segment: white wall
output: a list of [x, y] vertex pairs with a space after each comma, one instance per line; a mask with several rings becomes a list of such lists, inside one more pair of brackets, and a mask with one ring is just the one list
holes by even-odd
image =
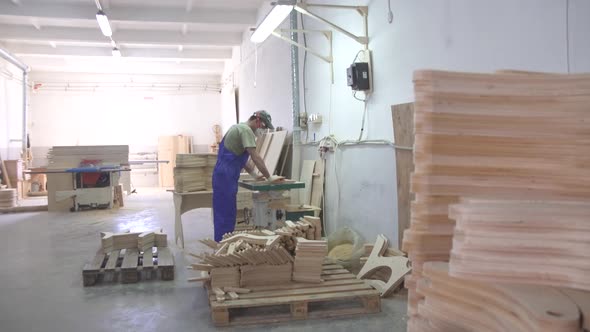
[[[107, 86], [124, 82], [136, 84], [154, 82], [160, 84], [169, 83], [184, 85], [208, 82], [213, 85], [219, 86], [219, 77], [161, 76], [92, 75], [33, 73], [31, 78], [37, 83], [43, 84], [40, 90], [31, 95], [30, 116], [31, 124], [30, 133], [35, 165], [42, 165], [46, 163], [45, 155], [49, 147], [57, 145], [103, 145], [120, 144], [129, 145], [132, 156], [138, 153], [157, 152], [158, 136], [183, 134], [193, 136], [195, 151], [207, 152], [209, 145], [214, 142], [213, 125], [221, 123], [221, 94], [217, 91], [205, 91], [201, 88], [166, 89], [103, 88]], [[45, 90], [53, 82], [76, 82], [75, 85], [87, 84], [100, 86], [97, 91], [67, 91]], [[157, 175], [153, 172], [132, 171], [132, 180], [135, 186], [150, 186], [157, 185]]]
[[[490, 72], [500, 69], [513, 69], [555, 72], [567, 72], [566, 0], [422, 0], [412, 1], [390, 0], [395, 19], [391, 25], [387, 23], [387, 0], [355, 1], [313, 1], [338, 4], [369, 4], [369, 48], [373, 51], [374, 93], [369, 102], [364, 138], [393, 140], [391, 105], [414, 101], [412, 74], [415, 69], [438, 69], [464, 71]], [[371, 242], [379, 232], [386, 234], [393, 246], [397, 245], [397, 198], [394, 150], [390, 147], [354, 146], [341, 149], [335, 161], [334, 154], [328, 154], [326, 185], [326, 222], [329, 233], [344, 225], [350, 225]], [[341, 140], [358, 138], [364, 105], [352, 98], [350, 89], [346, 85], [345, 71], [361, 46], [338, 32], [334, 32], [334, 84], [330, 83], [329, 66], [324, 62], [308, 54], [306, 90], [307, 112], [323, 114], [323, 125], [310, 127], [309, 138], [319, 138], [332, 134]], [[265, 55], [259, 57], [259, 68], [274, 68], [258, 72], [256, 91], [252, 88], [252, 100], [239, 100], [247, 105], [255, 103], [282, 106], [274, 110], [273, 117], [291, 119], [290, 103], [291, 99], [288, 44], [272, 37], [259, 48]], [[590, 71], [590, 44], [589, 31], [590, 1], [570, 0], [569, 21], [569, 59], [571, 72]], [[331, 9], [312, 9], [313, 11], [359, 35], [362, 29], [360, 17], [354, 12]], [[319, 35], [308, 37], [309, 46], [323, 53], [327, 51], [325, 39]], [[249, 83], [253, 80], [251, 66], [244, 66], [241, 71], [240, 88], [246, 89], [242, 83]], [[305, 29], [328, 29], [327, 25], [305, 18]], [[304, 159], [317, 158], [316, 146], [305, 146]]]
[[22, 83], [22, 71], [13, 65], [0, 58], [0, 154], [4, 160], [20, 158], [20, 154], [22, 147], [22, 116], [23, 106]]

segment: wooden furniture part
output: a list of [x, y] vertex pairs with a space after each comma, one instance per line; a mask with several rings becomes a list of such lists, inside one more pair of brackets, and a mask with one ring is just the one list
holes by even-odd
[[2, 174], [2, 181], [0, 181], [10, 189], [11, 187], [12, 189], [12, 185], [10, 181], [10, 176], [9, 176], [7, 168], [5, 163], [0, 154], [0, 170]]
[[[239, 293], [237, 299], [232, 299], [228, 292], [221, 299], [210, 290], [209, 297], [212, 320], [215, 326], [238, 326], [281, 322], [305, 319], [317, 319], [339, 317], [348, 317], [356, 315], [363, 315], [381, 312], [381, 305], [379, 292], [338, 265], [327, 264], [323, 266], [322, 278], [326, 282], [319, 284], [288, 282], [281, 284], [256, 286], [248, 287], [249, 292]], [[290, 313], [282, 313], [276, 310], [266, 310], [262, 312], [243, 314], [245, 310], [257, 307], [269, 307], [278, 308], [287, 304], [290, 308]], [[229, 292], [231, 288], [225, 286], [224, 291]], [[318, 306], [310, 305], [312, 303], [322, 303]], [[212, 285], [207, 287], [211, 289]]]
[[390, 257], [385, 257], [384, 254], [388, 248], [388, 239], [383, 235], [378, 235], [378, 236], [372, 251], [367, 261], [356, 277], [363, 280], [377, 270], [386, 267], [390, 269], [390, 275], [387, 282], [375, 279], [369, 280], [367, 282], [380, 291], [382, 297], [390, 295], [403, 281], [405, 276], [406, 275], [411, 272], [408, 258], [400, 256]]
[[512, 73], [483, 74], [430, 71], [416, 71], [414, 75], [415, 95], [415, 131], [414, 158], [415, 170], [411, 179], [411, 190], [416, 196], [411, 208], [411, 227], [404, 233], [403, 250], [407, 251], [413, 267], [409, 285], [409, 304], [408, 313], [412, 319], [418, 316], [417, 304], [421, 297], [413, 290], [420, 280], [424, 261], [449, 261], [455, 222], [448, 217], [448, 206], [458, 202], [460, 197], [513, 199], [589, 201], [590, 197], [590, 179], [586, 165], [590, 165], [590, 125], [588, 107], [590, 103], [590, 74], [561, 75], [536, 75]]
[[322, 265], [327, 253], [327, 242], [319, 240], [307, 240], [303, 238], [297, 238], [297, 245], [295, 251], [295, 259], [293, 269], [293, 281], [315, 283], [320, 283], [323, 281], [321, 277], [322, 271]]
[[[184, 247], [184, 239], [182, 219], [183, 214], [194, 209], [203, 208], [212, 208], [212, 191], [199, 191], [201, 192], [180, 193], [172, 192], [175, 211], [175, 234], [174, 238], [176, 243], [182, 248]], [[238, 190], [237, 207], [238, 211], [242, 210], [245, 208], [252, 208], [252, 193], [247, 190]]]
[[148, 251], [153, 247], [167, 247], [167, 235], [162, 233], [162, 229], [158, 230], [145, 232], [139, 232], [129, 233], [131, 232], [121, 233], [101, 232], [101, 249], [106, 253], [114, 250], [129, 249], [138, 249]]
[[[257, 145], [256, 151], [259, 153], [271, 175], [275, 174], [278, 163], [285, 141], [287, 135], [287, 131], [278, 131], [274, 132], [270, 132], [266, 133], [256, 141]], [[259, 174], [261, 173], [258, 171], [256, 172]]]
[[320, 159], [315, 162], [315, 167], [313, 173], [313, 179], [311, 185], [311, 192], [310, 205], [319, 208], [323, 209], [322, 200], [323, 200], [324, 190], [325, 165], [324, 160]]
[[291, 281], [293, 270], [293, 264], [290, 262], [280, 265], [271, 265], [267, 264], [253, 265], [245, 265], [240, 268], [241, 277], [240, 280], [240, 287], [247, 288], [254, 286], [274, 285], [288, 283]]
[[562, 201], [531, 201], [475, 199], [462, 199], [460, 204], [451, 205], [449, 211], [450, 218], [456, 220], [450, 263], [450, 274], [454, 276], [496, 283], [506, 282], [574, 288], [590, 291], [590, 223], [587, 218], [590, 214], [590, 204], [586, 202]]
[[175, 135], [177, 136], [160, 136], [158, 139], [158, 160], [163, 160], [170, 161], [166, 164], [162, 163], [158, 164], [159, 182], [160, 187], [174, 187], [174, 177], [173, 171], [176, 166], [176, 158], [177, 154], [185, 154], [192, 153], [192, 147], [193, 141], [192, 136]]
[[8, 208], [12, 208], [16, 207], [17, 201], [17, 193], [16, 189], [0, 189], [0, 207], [1, 209]]
[[414, 170], [413, 151], [414, 141], [414, 107], [413, 103], [406, 103], [392, 106], [392, 114], [395, 142], [396, 146], [395, 151], [397, 179], [397, 195], [398, 199], [397, 203], [398, 219], [398, 243], [400, 247], [403, 240], [403, 232], [410, 227], [411, 213], [411, 207], [410, 203], [414, 200], [414, 195], [410, 190], [410, 178], [411, 174]]
[[[534, 331], [569, 332], [580, 331], [580, 324], [581, 316], [577, 306], [568, 296], [556, 289], [542, 286], [512, 285], [504, 285], [485, 283], [449, 276], [448, 271], [448, 264], [443, 262], [429, 262], [424, 265], [424, 279], [418, 280], [417, 291], [426, 298], [417, 305], [420, 316], [419, 325], [430, 327], [425, 330], [462, 331], [513, 331], [517, 332]], [[424, 329], [412, 326], [408, 331], [421, 331]]]
[[105, 253], [100, 248], [92, 261], [85, 265], [82, 271], [83, 283], [84, 286], [92, 286], [98, 283], [107, 282], [116, 282], [119, 280], [123, 283], [134, 283], [144, 280], [160, 279], [165, 281], [174, 280], [174, 258], [169, 248], [165, 247], [155, 247], [151, 250], [142, 252], [137, 249], [131, 249], [115, 250]]

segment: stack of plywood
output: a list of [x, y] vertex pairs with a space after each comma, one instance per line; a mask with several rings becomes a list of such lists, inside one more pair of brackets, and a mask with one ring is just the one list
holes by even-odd
[[11, 208], [16, 206], [17, 200], [17, 193], [16, 189], [0, 189], [0, 208]]
[[159, 181], [160, 187], [174, 187], [174, 169], [176, 166], [176, 158], [177, 154], [187, 154], [192, 153], [192, 145], [193, 143], [192, 136], [176, 135], [178, 136], [160, 136], [158, 139], [158, 160], [169, 162], [167, 164], [163, 163], [158, 164]]
[[174, 183], [176, 192], [191, 192], [212, 189], [212, 174], [216, 159], [216, 155], [207, 153], [208, 154], [178, 154], [176, 158], [176, 166], [174, 169]]
[[240, 268], [241, 275], [240, 284], [243, 287], [272, 285], [289, 283], [291, 280], [293, 270], [293, 266], [290, 262], [279, 265], [270, 265], [266, 264], [258, 265], [245, 265]]
[[576, 288], [590, 291], [590, 206], [589, 202], [485, 200], [462, 200], [462, 204], [451, 205], [449, 216], [456, 221], [450, 265], [451, 275], [490, 282], [506, 282]]
[[417, 291], [426, 298], [418, 307], [419, 317], [412, 319], [408, 325], [408, 331], [548, 331], [578, 332], [582, 329], [580, 325], [581, 317], [578, 305], [569, 297], [567, 293], [554, 288], [529, 285], [518, 285], [487, 283], [452, 277], [448, 274], [448, 263], [440, 262], [427, 262], [423, 269], [424, 278], [418, 282]]
[[297, 238], [297, 244], [295, 252], [295, 258], [293, 272], [293, 281], [317, 283], [322, 282], [321, 275], [323, 262], [327, 254], [327, 242], [318, 240], [308, 240], [301, 238]]
[[[423, 263], [430, 261], [449, 261], [455, 222], [449, 218], [448, 209], [463, 197], [474, 199], [524, 199], [550, 201], [587, 201], [590, 197], [590, 178], [587, 166], [590, 162], [590, 75], [533, 75], [512, 73], [490, 74], [473, 74], [418, 70], [415, 74], [415, 147], [414, 151], [415, 171], [412, 177], [411, 188], [417, 199], [412, 203], [411, 228], [404, 233], [403, 248], [412, 260], [413, 274], [405, 280], [409, 291], [409, 314], [413, 322], [423, 322], [425, 318], [418, 310], [418, 305], [424, 298], [415, 290], [423, 275]], [[553, 243], [548, 240], [543, 247], [550, 249]], [[536, 278], [543, 279], [544, 270], [537, 273]], [[496, 238], [491, 242], [502, 243], [501, 238]], [[540, 230], [527, 228], [532, 233]], [[467, 245], [459, 240], [458, 245]]]

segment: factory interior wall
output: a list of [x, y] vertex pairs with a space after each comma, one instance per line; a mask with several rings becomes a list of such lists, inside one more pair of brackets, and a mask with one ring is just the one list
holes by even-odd
[[[391, 105], [414, 101], [412, 75], [416, 69], [434, 69], [476, 72], [491, 72], [501, 69], [511, 69], [562, 73], [590, 71], [590, 40], [586, 37], [589, 29], [590, 2], [582, 0], [513, 0], [487, 1], [452, 0], [390, 1], [394, 17], [390, 25], [387, 20], [387, 1], [340, 1], [314, 1], [314, 3], [369, 5], [369, 48], [372, 52], [374, 92], [368, 102], [364, 139], [393, 141]], [[394, 149], [390, 146], [355, 145], [343, 147], [326, 155], [326, 179], [325, 222], [328, 233], [347, 225], [362, 234], [367, 241], [373, 241], [376, 235], [382, 233], [397, 247], [397, 193]], [[330, 65], [309, 54], [305, 70], [305, 106], [308, 114], [322, 114], [324, 123], [311, 126], [303, 133], [302, 160], [318, 158], [317, 145], [309, 144], [331, 134], [339, 141], [358, 139], [363, 115], [363, 103], [354, 99], [346, 82], [346, 70], [362, 46], [339, 32], [333, 32], [334, 84], [330, 83]], [[258, 47], [258, 71], [255, 78], [252, 57], [246, 57], [240, 68], [240, 106], [252, 109], [277, 105], [268, 111], [284, 125], [291, 117], [291, 101], [289, 45], [273, 36]], [[361, 17], [354, 11], [315, 8], [311, 11], [357, 34], [362, 32]], [[327, 55], [329, 45], [323, 35], [308, 35], [307, 42], [312, 49]], [[330, 29], [326, 25], [305, 17], [305, 29]], [[243, 49], [254, 48], [245, 33]], [[270, 7], [266, 3], [260, 9], [260, 19], [267, 13]], [[299, 63], [303, 67], [303, 52]]]
[[[142, 153], [157, 153], [158, 136], [175, 135], [193, 135], [193, 146], [196, 152], [208, 152], [208, 146], [214, 142], [213, 125], [221, 123], [221, 95], [218, 91], [184, 90], [176, 91], [172, 90], [154, 89], [111, 88], [101, 91], [47, 91], [42, 88], [31, 95], [30, 118], [30, 136], [33, 147], [34, 165], [39, 166], [46, 164], [45, 156], [50, 146], [63, 145], [130, 145], [130, 160]], [[39, 73], [31, 76], [37, 83], [74, 80], [78, 82], [118, 82], [125, 81], [124, 77], [116, 75], [61, 75]], [[162, 77], [134, 76], [134, 82], [194, 82], [198, 80], [193, 77]], [[136, 186], [157, 186], [157, 176], [154, 165], [148, 179], [137, 180]], [[132, 176], [142, 173], [134, 171]]]
[[22, 71], [10, 63], [0, 58], [0, 154], [4, 160], [16, 159], [20, 158], [22, 147], [22, 130], [23, 102], [22, 79]]

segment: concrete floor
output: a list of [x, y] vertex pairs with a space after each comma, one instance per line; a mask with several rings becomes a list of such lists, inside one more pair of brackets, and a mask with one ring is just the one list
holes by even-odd
[[[195, 273], [184, 268], [190, 260], [172, 241], [174, 230], [172, 195], [161, 190], [140, 189], [139, 193], [128, 197], [125, 208], [117, 210], [92, 211], [73, 213], [51, 213], [45, 212], [7, 215], [0, 215], [0, 331], [12, 332], [23, 331], [31, 332], [106, 331], [206, 331], [216, 330], [212, 325], [205, 292], [199, 283], [187, 283], [186, 279]], [[169, 235], [169, 243], [175, 255], [176, 263], [176, 279], [172, 282], [152, 281], [126, 285], [110, 284], [84, 288], [82, 284], [81, 271], [83, 265], [93, 257], [99, 245], [99, 231], [138, 231], [162, 226]], [[406, 299], [404, 295], [382, 300], [382, 313], [359, 317], [293, 322], [269, 326], [256, 326], [239, 330], [302, 331], [406, 331]], [[201, 209], [184, 214], [187, 251], [198, 252], [205, 249], [195, 240], [212, 236], [211, 210]]]

